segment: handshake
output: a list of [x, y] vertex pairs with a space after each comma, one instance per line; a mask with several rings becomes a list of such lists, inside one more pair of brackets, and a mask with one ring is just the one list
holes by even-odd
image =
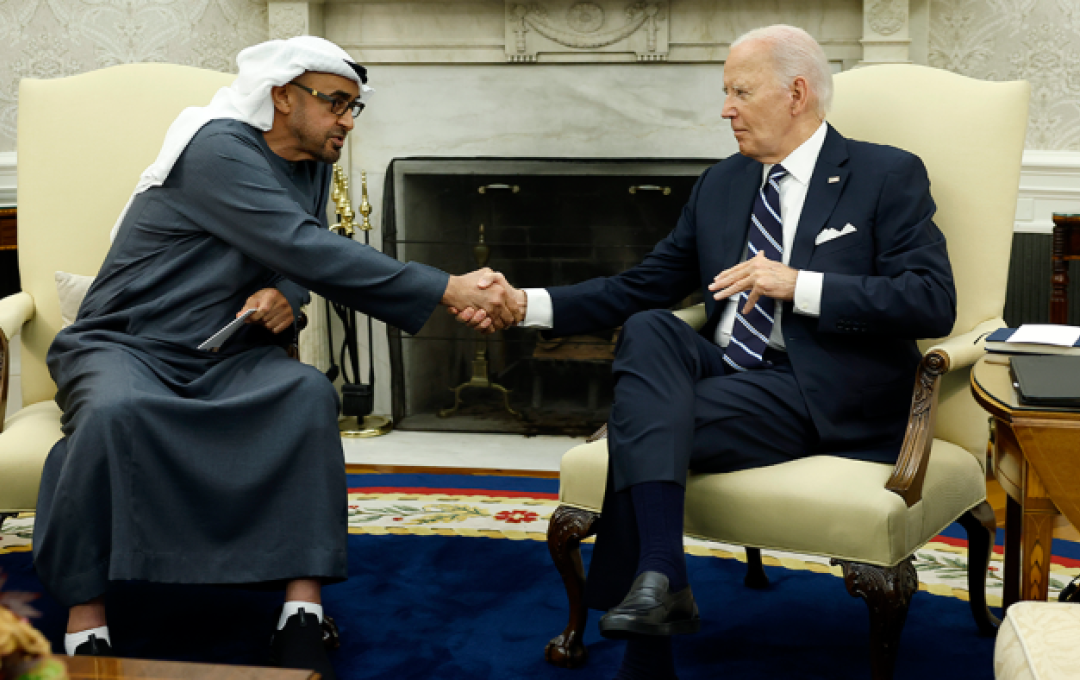
[[513, 288], [502, 274], [486, 268], [461, 276], [451, 276], [441, 302], [458, 321], [485, 334], [511, 327], [524, 321], [528, 299], [523, 291]]

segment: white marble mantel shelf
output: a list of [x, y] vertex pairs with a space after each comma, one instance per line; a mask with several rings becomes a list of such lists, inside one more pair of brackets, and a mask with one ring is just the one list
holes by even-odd
[[929, 0], [780, 0], [771, 3], [749, 0], [267, 0], [271, 38], [285, 38], [303, 34], [321, 35], [339, 44], [365, 64], [489, 64], [658, 62], [681, 63], [722, 63], [733, 39], [746, 30], [771, 23], [788, 23], [804, 27], [821, 42], [838, 71], [862, 64], [897, 62], [926, 63], [929, 23]]

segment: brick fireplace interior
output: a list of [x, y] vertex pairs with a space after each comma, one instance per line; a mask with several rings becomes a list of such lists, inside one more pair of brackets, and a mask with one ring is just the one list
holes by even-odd
[[[617, 274], [639, 262], [674, 226], [698, 175], [715, 161], [705, 159], [677, 160], [398, 159], [391, 166], [383, 199], [388, 218], [384, 223], [383, 251], [403, 261], [417, 260], [457, 274], [475, 270], [484, 261], [518, 287], [546, 287]], [[537, 330], [516, 328], [482, 337], [439, 311], [415, 337], [389, 328], [393, 418], [398, 429], [409, 430], [586, 435], [606, 421], [612, 398], [611, 363], [618, 329], [560, 340], [545, 340]], [[455, 387], [461, 398], [455, 411]]]

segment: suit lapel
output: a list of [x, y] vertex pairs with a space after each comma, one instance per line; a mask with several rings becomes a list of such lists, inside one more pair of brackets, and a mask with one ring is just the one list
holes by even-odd
[[756, 194], [762, 182], [762, 165], [756, 162], [752, 162], [732, 180], [727, 204], [726, 223], [722, 231], [720, 255], [721, 264], [716, 273], [734, 266], [741, 260], [745, 250], [749, 231], [750, 219]]
[[[705, 285], [711, 283], [712, 278], [721, 272], [734, 266], [741, 260], [746, 247], [751, 214], [756, 193], [762, 181], [762, 164], [748, 159], [747, 167], [735, 171], [729, 186], [726, 204], [721, 209], [716, 247], [700, 254], [704, 259], [705, 271], [710, 273]], [[706, 325], [700, 332], [711, 339], [727, 301], [716, 303], [709, 294], [706, 300], [706, 305], [709, 315]]]
[[[848, 158], [845, 139], [830, 125], [812, 177], [799, 221], [789, 262], [789, 266], [794, 269], [802, 269], [806, 267], [812, 254], [817, 236], [824, 227], [845, 187], [850, 173], [844, 166]], [[830, 178], [840, 178], [830, 182]]]

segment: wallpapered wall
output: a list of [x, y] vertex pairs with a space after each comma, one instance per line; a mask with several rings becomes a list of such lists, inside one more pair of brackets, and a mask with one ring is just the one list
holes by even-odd
[[[268, 38], [266, 0], [0, 0], [0, 152], [15, 150], [17, 89], [21, 77], [47, 78], [65, 76], [119, 63], [159, 61], [198, 66], [223, 71], [235, 71], [235, 54], [244, 47]], [[996, 80], [1027, 79], [1033, 86], [1027, 149], [1080, 151], [1080, 0], [931, 0], [930, 64], [974, 77]]]
[[931, 6], [930, 65], [983, 79], [996, 80], [1026, 79], [1032, 84], [1027, 149], [1080, 151], [1080, 0], [933, 0]]
[[[267, 0], [0, 0], [0, 152], [15, 150], [18, 82], [23, 77], [42, 78], [62, 77], [116, 64], [138, 62], [168, 62], [195, 66], [221, 71], [235, 72], [235, 56], [242, 48], [268, 39]], [[72, 115], [77, 115], [77, 103], [72, 103]]]

